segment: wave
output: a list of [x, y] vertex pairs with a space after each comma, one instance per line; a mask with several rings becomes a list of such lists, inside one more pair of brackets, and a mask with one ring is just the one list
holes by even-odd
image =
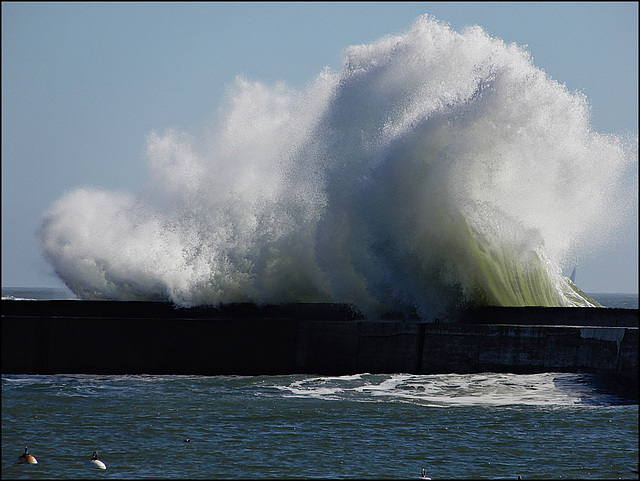
[[370, 403], [405, 403], [431, 407], [499, 406], [541, 406], [546, 407], [599, 406], [616, 406], [632, 404], [631, 400], [622, 397], [605, 379], [593, 374], [577, 373], [551, 373], [521, 374], [484, 372], [475, 374], [378, 374], [364, 373], [340, 376], [287, 375], [283, 376], [225, 376], [139, 375], [88, 375], [70, 374], [48, 375], [2, 375], [3, 388], [56, 387], [56, 395], [90, 397], [105, 390], [116, 395], [136, 390], [140, 383], [159, 384], [175, 387], [182, 383], [187, 391], [206, 392], [210, 394], [249, 390], [256, 396], [283, 398], [299, 398]]
[[600, 386], [598, 378], [594, 375], [565, 373], [518, 374], [498, 373], [422, 375], [404, 374], [373, 374], [365, 373], [356, 376], [282, 378], [270, 386], [286, 397], [322, 399], [329, 401], [384, 402], [400, 402], [432, 407], [459, 407], [483, 405], [500, 406], [547, 406], [551, 407], [585, 405], [601, 406], [629, 403], [616, 394]]
[[45, 215], [39, 234], [44, 254], [68, 288], [81, 299], [168, 300], [180, 306], [227, 303], [344, 302], [352, 304], [373, 317], [388, 310], [417, 312], [423, 319], [444, 318], [466, 305], [595, 306], [599, 305], [561, 274], [561, 264], [605, 243], [630, 213], [637, 187], [637, 141], [591, 131], [586, 96], [566, 89], [533, 64], [528, 51], [487, 35], [479, 26], [457, 32], [431, 16], [421, 16], [406, 33], [345, 49], [342, 71], [323, 70], [302, 92], [280, 83], [270, 86], [238, 77], [215, 122], [197, 134], [176, 131], [152, 132], [147, 139], [148, 178], [137, 195], [82, 188], [61, 197]]

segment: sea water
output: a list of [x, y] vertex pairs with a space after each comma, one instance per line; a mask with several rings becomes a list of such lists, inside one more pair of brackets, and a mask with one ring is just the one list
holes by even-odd
[[591, 128], [588, 99], [579, 92], [571, 92], [535, 65], [526, 49], [489, 36], [477, 25], [458, 32], [431, 16], [422, 16], [404, 33], [346, 49], [341, 71], [322, 70], [302, 91], [238, 77], [212, 124], [195, 133], [172, 130], [150, 133], [147, 140], [148, 177], [139, 192], [129, 194], [82, 187], [63, 196], [45, 213], [39, 234], [44, 254], [64, 283], [80, 298], [166, 300], [182, 306], [224, 303], [336, 302], [353, 304], [372, 318], [388, 311], [415, 312], [424, 319], [445, 318], [466, 304], [565, 306], [593, 306], [593, 301], [561, 273], [613, 238], [617, 228], [637, 215], [637, 137], [597, 133]]
[[[417, 479], [424, 468], [430, 478], [522, 479], [638, 479], [638, 403], [624, 398], [602, 379], [589, 374], [547, 373], [524, 375], [496, 373], [429, 375], [363, 373], [350, 376], [178, 376], [2, 375], [2, 478], [171, 478], [284, 479], [288, 478]], [[3, 289], [2, 298], [56, 299], [69, 297], [69, 291], [57, 289]], [[592, 294], [602, 305], [638, 308], [638, 295]], [[108, 470], [92, 472], [83, 466], [95, 449]], [[38, 461], [37, 465], [14, 465], [26, 445]]]
[[[234, 478], [245, 479], [324, 478], [417, 479], [423, 467], [432, 479], [470, 478], [487, 479], [545, 478], [550, 479], [638, 479], [638, 406], [598, 387], [592, 376], [560, 373], [525, 375], [495, 374], [446, 375], [366, 374], [326, 378], [308, 375], [243, 377], [141, 376], [101, 376], [71, 375], [37, 376], [2, 375], [2, 478]], [[97, 473], [83, 466], [95, 450], [108, 469]], [[25, 444], [38, 461], [37, 465], [14, 465]]]
[[[196, 134], [173, 130], [149, 133], [147, 144], [148, 178], [139, 193], [125, 194], [84, 187], [62, 196], [45, 214], [39, 234], [44, 254], [68, 289], [63, 298], [167, 300], [181, 306], [230, 302], [346, 302], [371, 315], [389, 310], [417, 312], [423, 319], [446, 316], [467, 303], [507, 305], [611, 305], [615, 300], [589, 297], [560, 272], [608, 240], [633, 211], [637, 196], [637, 140], [591, 131], [587, 98], [568, 90], [535, 66], [525, 49], [490, 37], [477, 26], [459, 33], [425, 15], [405, 33], [346, 49], [341, 72], [322, 71], [303, 91], [238, 78], [214, 123]], [[638, 478], [638, 404], [617, 396], [594, 375], [560, 373], [444, 375], [374, 374], [334, 377], [299, 375], [262, 377], [126, 376], [84, 376], [61, 373], [54, 376], [2, 375], [2, 478], [404, 478], [418, 478], [423, 468], [431, 478]], [[39, 462], [36, 466], [13, 464], [26, 445]], [[96, 450], [107, 471], [88, 471], [83, 465]], [[37, 291], [5, 292], [2, 297], [41, 298]]]

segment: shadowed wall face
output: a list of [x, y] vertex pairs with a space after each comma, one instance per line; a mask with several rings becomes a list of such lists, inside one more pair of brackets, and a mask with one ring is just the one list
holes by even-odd
[[[314, 310], [298, 306], [262, 308], [243, 305], [225, 309], [176, 310], [168, 304], [148, 305], [151, 317], [137, 317], [142, 304], [67, 301], [59, 305], [74, 310], [75, 316], [26, 316], [28, 302], [3, 300], [2, 333], [2, 373], [48, 374], [71, 373], [104, 374], [150, 374], [239, 375], [397, 373], [401, 372], [422, 374], [496, 372], [532, 373], [539, 372], [583, 372], [605, 374], [637, 385], [638, 327], [569, 326], [562, 313], [574, 321], [578, 308], [557, 310], [541, 309], [539, 317], [562, 325], [518, 325], [517, 310], [495, 310], [496, 316], [509, 315], [511, 324], [427, 323], [412, 321], [359, 321], [353, 311], [332, 305], [319, 306]], [[637, 322], [637, 310], [598, 309], [600, 322], [611, 324]], [[35, 312], [43, 309], [43, 300], [32, 303]], [[315, 319], [295, 318], [304, 313], [314, 315]], [[522, 309], [524, 319], [531, 314], [528, 309]], [[22, 312], [11, 314], [12, 305]], [[111, 317], [100, 316], [100, 311], [110, 313]], [[128, 308], [132, 317], [125, 317]]]

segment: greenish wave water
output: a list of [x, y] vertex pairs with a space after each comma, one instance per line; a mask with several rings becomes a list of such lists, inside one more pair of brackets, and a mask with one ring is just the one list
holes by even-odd
[[466, 303], [518, 306], [583, 306], [598, 305], [562, 275], [560, 267], [607, 243], [621, 223], [633, 216], [637, 190], [637, 143], [591, 129], [588, 99], [549, 77], [523, 48], [492, 37], [476, 25], [457, 33], [443, 22], [425, 14], [401, 34], [345, 49], [343, 68], [336, 72], [324, 70], [302, 91], [238, 77], [213, 126], [195, 134], [172, 130], [151, 133], [147, 139], [148, 178], [139, 193], [120, 193], [82, 187], [63, 196], [44, 214], [39, 236], [43, 252], [64, 284], [80, 298], [166, 300], [181, 306], [242, 302], [265, 304], [296, 302], [349, 302], [372, 317], [388, 311], [413, 311], [425, 319], [443, 318]]

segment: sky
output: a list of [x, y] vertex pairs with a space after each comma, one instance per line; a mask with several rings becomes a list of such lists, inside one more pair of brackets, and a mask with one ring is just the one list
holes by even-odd
[[[527, 47], [535, 65], [571, 90], [585, 93], [591, 106], [592, 128], [599, 132], [638, 136], [638, 4], [634, 2], [532, 2], [299, 2], [194, 2], [140, 2], [73, 3], [2, 2], [2, 287], [63, 287], [40, 251], [37, 234], [44, 213], [65, 193], [84, 187], [136, 194], [146, 176], [144, 152], [148, 133], [173, 128], [182, 131], [196, 131], [206, 126], [224, 102], [227, 91], [237, 75], [270, 84], [280, 81], [301, 90], [324, 69], [341, 70], [343, 52], [348, 46], [373, 42], [386, 35], [405, 32], [419, 15], [429, 13], [458, 31], [469, 25], [481, 25], [489, 35]], [[576, 282], [585, 292], [638, 292], [638, 225], [636, 216], [609, 244], [579, 264]]]

